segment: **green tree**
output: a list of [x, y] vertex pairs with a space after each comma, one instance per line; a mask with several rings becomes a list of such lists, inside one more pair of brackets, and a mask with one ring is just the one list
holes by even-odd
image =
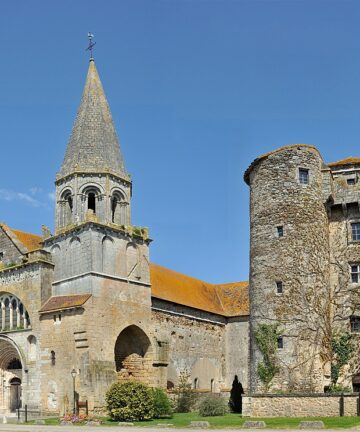
[[238, 379], [238, 375], [235, 375], [235, 377], [233, 381], [231, 390], [230, 394], [229, 405], [231, 411], [235, 413], [241, 413], [242, 411], [242, 394], [244, 393], [242, 385]]
[[185, 370], [180, 372], [178, 384], [175, 388], [176, 402], [176, 412], [183, 413], [190, 412], [195, 402], [196, 396], [192, 390], [190, 380], [189, 381], [190, 376], [188, 372]]

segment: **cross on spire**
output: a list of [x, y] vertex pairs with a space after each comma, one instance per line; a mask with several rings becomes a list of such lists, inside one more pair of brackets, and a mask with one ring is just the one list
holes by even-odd
[[96, 42], [93, 42], [94, 34], [93, 34], [90, 32], [88, 32], [89, 46], [85, 49], [90, 51], [90, 60], [93, 60], [93, 49], [96, 44]]

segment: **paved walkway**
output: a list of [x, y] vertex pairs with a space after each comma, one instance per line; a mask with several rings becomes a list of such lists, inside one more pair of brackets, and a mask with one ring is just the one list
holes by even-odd
[[[225, 431], [232, 432], [236, 431], [259, 432], [259, 429], [254, 430], [248, 429], [199, 429], [181, 428], [183, 429], [175, 428], [153, 427], [132, 427], [100, 426], [58, 426], [36, 425], [30, 425], [0, 424], [0, 432], [76, 432], [150, 432], [166, 432], [173, 431], [179, 432], [200, 431], [198, 430], [213, 432], [223, 432]], [[271, 429], [264, 429], [264, 432], [293, 432], [297, 430], [295, 429], [290, 430], [286, 429], [277, 430]], [[324, 429], [323, 432], [333, 432], [346, 431], [346, 429]], [[356, 431], [360, 432], [360, 428], [350, 428], [349, 431]], [[306, 432], [319, 432], [319, 429], [315, 430], [307, 429]]]

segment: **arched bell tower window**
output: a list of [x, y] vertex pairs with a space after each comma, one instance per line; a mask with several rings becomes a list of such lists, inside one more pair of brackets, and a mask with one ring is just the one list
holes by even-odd
[[62, 195], [61, 199], [62, 209], [62, 225], [65, 226], [71, 223], [72, 223], [73, 202], [72, 194], [70, 190], [66, 190]]
[[127, 204], [124, 196], [120, 191], [116, 191], [112, 194], [111, 201], [111, 222], [120, 225], [126, 225], [126, 214], [127, 208], [126, 210]]
[[90, 186], [83, 190], [85, 205], [85, 210], [91, 212], [95, 214], [99, 213], [99, 209], [98, 206], [99, 202], [100, 192], [98, 188], [94, 186]]

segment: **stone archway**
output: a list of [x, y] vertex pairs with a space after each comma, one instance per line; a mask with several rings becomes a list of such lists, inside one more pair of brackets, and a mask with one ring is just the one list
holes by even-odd
[[119, 335], [116, 342], [114, 351], [116, 368], [118, 379], [119, 381], [134, 380], [142, 382], [151, 385], [153, 381], [152, 372], [152, 349], [150, 340], [143, 330], [136, 326], [132, 325], [124, 329]]
[[0, 376], [1, 380], [0, 385], [0, 413], [5, 414], [15, 412], [21, 405], [21, 387], [23, 372], [23, 362], [19, 351], [11, 339], [3, 337], [0, 337]]

